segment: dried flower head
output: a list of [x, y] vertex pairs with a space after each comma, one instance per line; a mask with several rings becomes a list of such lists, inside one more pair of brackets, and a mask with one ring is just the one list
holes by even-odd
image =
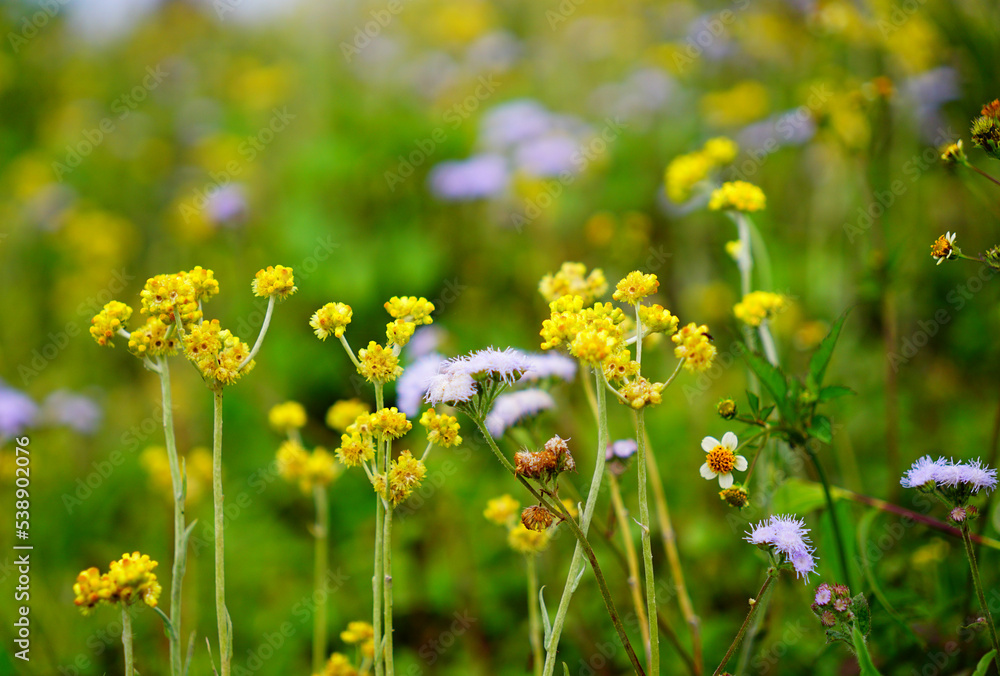
[[526, 508], [521, 515], [521, 524], [529, 530], [538, 531], [543, 531], [553, 524], [554, 518], [551, 512], [546, 507], [539, 505]]

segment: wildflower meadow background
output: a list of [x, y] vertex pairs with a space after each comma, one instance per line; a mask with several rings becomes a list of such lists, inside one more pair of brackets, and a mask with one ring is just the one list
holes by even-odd
[[1000, 614], [1000, 509], [994, 491], [1000, 450], [1000, 252], [996, 225], [1000, 216], [1000, 7], [985, 0], [301, 0], [12, 0], [0, 12], [0, 673], [41, 675], [514, 674], [878, 674], [908, 676], [998, 673], [994, 622]]

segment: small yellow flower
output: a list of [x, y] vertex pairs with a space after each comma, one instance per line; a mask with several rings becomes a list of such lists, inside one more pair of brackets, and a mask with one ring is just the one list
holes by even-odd
[[707, 154], [700, 151], [676, 157], [670, 162], [665, 171], [665, 185], [666, 193], [670, 200], [679, 203], [687, 201], [691, 196], [693, 188], [707, 178], [716, 165], [715, 161]]
[[702, 372], [711, 367], [717, 352], [709, 336], [707, 326], [690, 323], [684, 327], [677, 333], [672, 336], [672, 340], [677, 346], [674, 351], [675, 357], [679, 359], [685, 359], [684, 368], [691, 372]]
[[945, 260], [955, 257], [955, 252], [956, 248], [954, 244], [957, 237], [957, 233], [948, 232], [940, 236], [931, 247], [931, 256], [938, 262], [935, 264], [939, 265]]
[[336, 652], [332, 653], [324, 668], [324, 672], [313, 676], [358, 676], [358, 672], [345, 655]]
[[742, 242], [739, 240], [726, 241], [725, 248], [726, 253], [734, 260], [738, 261], [742, 251]]
[[286, 480], [292, 482], [300, 481], [304, 475], [309, 458], [309, 454], [298, 442], [289, 440], [282, 443], [278, 450], [276, 457], [277, 466], [279, 474]]
[[741, 508], [749, 504], [749, 496], [747, 491], [742, 487], [737, 487], [733, 486], [725, 489], [719, 492], [720, 499], [721, 499], [732, 507]]
[[281, 265], [267, 267], [257, 272], [251, 284], [254, 295], [264, 298], [273, 297], [280, 301], [285, 299], [296, 292], [297, 288], [294, 284], [294, 274], [292, 268]]
[[414, 458], [409, 451], [404, 449], [396, 459], [392, 461], [388, 476], [389, 497], [395, 506], [406, 500], [421, 483], [426, 473], [426, 468], [423, 462]]
[[399, 319], [419, 325], [431, 324], [433, 320], [430, 315], [435, 309], [434, 304], [421, 297], [398, 297], [394, 296], [384, 304], [386, 311], [395, 319]]
[[737, 414], [738, 410], [736, 402], [732, 398], [727, 398], [720, 401], [717, 406], [717, 413], [724, 419], [729, 420], [734, 418]]
[[663, 333], [667, 335], [671, 335], [676, 332], [679, 321], [677, 317], [673, 315], [661, 305], [657, 304], [649, 305], [641, 305], [638, 312], [646, 334], [653, 333]]
[[133, 311], [131, 307], [118, 301], [110, 301], [91, 321], [90, 333], [99, 345], [113, 347], [112, 339], [119, 330], [123, 330]]
[[483, 513], [484, 518], [497, 525], [502, 526], [511, 524], [518, 513], [520, 509], [520, 503], [507, 493], [499, 497], [491, 499], [487, 502], [487, 506]]
[[353, 467], [360, 466], [365, 462], [371, 461], [375, 455], [375, 449], [373, 444], [370, 439], [365, 439], [361, 434], [355, 433], [344, 433], [341, 438], [341, 445], [336, 451], [337, 459], [347, 467]]
[[399, 412], [395, 406], [390, 408], [383, 408], [371, 414], [371, 427], [373, 435], [385, 438], [398, 439], [412, 429], [412, 424], [407, 419], [404, 413]]
[[167, 356], [175, 354], [178, 348], [178, 342], [173, 331], [173, 327], [166, 324], [158, 316], [148, 317], [144, 324], [131, 332], [128, 342], [128, 350], [139, 358], [150, 357]]
[[325, 487], [330, 485], [338, 475], [338, 469], [334, 457], [324, 447], [316, 446], [308, 457], [300, 487], [305, 494], [311, 493], [315, 486]]
[[706, 452], [706, 461], [699, 470], [702, 477], [710, 481], [718, 477], [720, 488], [727, 489], [731, 487], [733, 483], [732, 471], [745, 471], [748, 466], [746, 458], [735, 453], [739, 443], [736, 436], [733, 432], [726, 432], [720, 441], [712, 437], [705, 437], [701, 444], [702, 450]]
[[433, 409], [427, 409], [422, 415], [419, 422], [427, 429], [427, 438], [429, 443], [444, 447], [453, 447], [462, 444], [462, 439], [459, 435], [460, 427], [456, 417], [445, 414], [439, 414]]
[[523, 554], [534, 554], [545, 550], [548, 546], [550, 539], [549, 534], [547, 530], [539, 531], [528, 530], [523, 524], [519, 523], [508, 533], [508, 544], [514, 550]]
[[355, 422], [359, 415], [365, 414], [370, 411], [370, 407], [365, 403], [360, 400], [355, 398], [355, 399], [337, 401], [334, 405], [330, 407], [326, 415], [326, 423], [328, 427], [337, 431], [344, 432], [351, 424]]
[[342, 337], [347, 326], [351, 323], [352, 315], [351, 307], [343, 303], [328, 303], [315, 312], [310, 321], [310, 325], [319, 339], [325, 341], [331, 333], [338, 338]]
[[762, 190], [757, 186], [744, 181], [734, 181], [725, 183], [713, 192], [710, 198], [708, 206], [709, 210], [718, 210], [729, 209], [747, 212], [755, 212], [765, 209], [766, 199]]
[[565, 508], [570, 517], [574, 519], [578, 518], [579, 514], [579, 510], [576, 502], [568, 498], [563, 498], [561, 502]]
[[268, 416], [270, 425], [276, 432], [283, 433], [293, 429], [299, 429], [305, 426], [307, 419], [307, 415], [305, 409], [300, 403], [293, 401], [288, 401], [271, 407]]
[[176, 324], [178, 316], [185, 326], [202, 319], [202, 313], [198, 305], [198, 289], [187, 272], [157, 275], [148, 279], [140, 294], [141, 302], [141, 313], [158, 318], [167, 325]]
[[755, 291], [746, 295], [742, 300], [734, 306], [733, 311], [738, 319], [749, 326], [756, 327], [760, 326], [764, 320], [770, 318], [787, 307], [787, 299], [782, 295], [769, 292]]
[[233, 384], [255, 367], [255, 361], [251, 360], [241, 368], [241, 364], [249, 357], [250, 349], [245, 343], [229, 331], [220, 328], [218, 320], [193, 325], [184, 337], [185, 353], [188, 359], [192, 361], [206, 379], [222, 385]]
[[633, 271], [620, 280], [613, 295], [614, 300], [632, 305], [639, 303], [642, 299], [656, 292], [659, 284], [656, 274], [644, 274], [638, 271]]
[[739, 147], [737, 143], [726, 137], [715, 137], [707, 141], [703, 147], [702, 152], [712, 160], [717, 165], [723, 165], [728, 164], [734, 160], [738, 153]]
[[584, 263], [564, 262], [557, 273], [545, 275], [539, 283], [539, 290], [542, 296], [550, 303], [568, 295], [581, 297], [581, 305], [589, 305], [605, 294], [607, 289], [607, 282], [602, 269], [596, 268], [588, 274]]
[[649, 405], [657, 405], [662, 403], [662, 399], [661, 392], [663, 387], [663, 383], [653, 383], [641, 376], [624, 385], [621, 391], [622, 395], [628, 400], [631, 407], [637, 410]]
[[407, 344], [414, 333], [417, 325], [413, 322], [406, 321], [398, 319], [393, 322], [388, 323], [386, 327], [386, 332], [388, 343], [403, 347]]
[[345, 631], [341, 632], [340, 637], [343, 642], [347, 644], [355, 644], [364, 642], [373, 638], [374, 634], [372, 625], [363, 621], [351, 621]]
[[112, 598], [115, 592], [115, 588], [106, 574], [101, 576], [99, 569], [94, 566], [81, 572], [77, 577], [73, 589], [75, 596], [74, 602], [84, 615], [88, 615], [92, 609], [101, 603], [113, 603]]
[[197, 266], [186, 274], [195, 289], [195, 299], [205, 303], [219, 293], [219, 285], [217, 280], [215, 280], [213, 271], [209, 269], [205, 269], [200, 266]]
[[964, 151], [963, 142], [961, 139], [956, 142], [947, 145], [942, 148], [941, 159], [947, 164], [967, 164], [967, 157]]
[[398, 359], [391, 349], [382, 346], [374, 341], [370, 341], [367, 348], [359, 350], [358, 356], [360, 363], [357, 371], [368, 381], [374, 383], [384, 383], [393, 381], [404, 371], [398, 364]]

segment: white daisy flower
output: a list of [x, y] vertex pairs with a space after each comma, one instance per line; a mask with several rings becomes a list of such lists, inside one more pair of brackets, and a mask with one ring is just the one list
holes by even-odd
[[732, 432], [726, 432], [721, 441], [713, 437], [705, 437], [700, 445], [707, 454], [706, 462], [700, 467], [700, 473], [703, 478], [710, 480], [718, 477], [720, 487], [724, 489], [731, 487], [733, 483], [732, 470], [745, 471], [749, 465], [746, 458], [735, 453], [738, 445], [737, 436]]

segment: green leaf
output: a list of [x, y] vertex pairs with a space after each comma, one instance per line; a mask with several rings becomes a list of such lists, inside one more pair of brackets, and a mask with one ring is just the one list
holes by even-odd
[[820, 441], [827, 444], [831, 443], [833, 434], [831, 421], [826, 416], [818, 415], [813, 417], [812, 421], [808, 430], [809, 434]]
[[805, 514], [825, 506], [825, 499], [821, 484], [793, 477], [787, 480], [776, 489], [772, 496], [772, 512], [777, 513]]
[[775, 405], [770, 405], [759, 411], [758, 418], [760, 420], [767, 420], [771, 413], [775, 409]]
[[861, 633], [863, 637], [867, 637], [870, 632], [871, 626], [871, 614], [868, 602], [863, 593], [859, 593], [851, 599], [851, 609], [855, 616], [855, 625]]
[[855, 395], [856, 393], [853, 389], [843, 386], [832, 385], [830, 386], [823, 387], [818, 394], [817, 401], [821, 403], [845, 396], [850, 395]]
[[994, 657], [997, 650], [991, 650], [980, 659], [972, 676], [986, 676], [989, 670], [990, 664]]
[[827, 336], [823, 339], [810, 360], [809, 369], [809, 374], [810, 384], [814, 383], [816, 387], [821, 386], [834, 349], [844, 323], [850, 311], [848, 310], [843, 313], [834, 324]]
[[538, 592], [540, 608], [544, 626], [544, 636], [543, 645], [548, 645], [551, 633], [551, 622], [547, 610], [543, 594], [545, 586], [543, 585]]
[[564, 676], [570, 676], [570, 672], [568, 668], [568, 665], [564, 662], [563, 661]]
[[890, 602], [879, 584], [869, 557], [870, 548], [876, 545], [870, 541], [869, 535], [874, 521], [881, 512], [877, 509], [873, 508], [862, 516], [858, 523], [857, 536], [857, 543], [859, 556], [858, 560], [864, 576], [873, 591], [875, 598], [893, 619], [922, 649], [926, 649], [926, 643], [915, 632]]
[[866, 645], [864, 637], [860, 632], [856, 626], [852, 629], [852, 635], [853, 643], [858, 660], [860, 669], [860, 676], [882, 676], [875, 666], [871, 658]]
[[756, 374], [773, 398], [787, 423], [794, 423], [794, 415], [788, 415], [793, 413], [787, 403], [788, 385], [786, 377], [779, 369], [757, 354], [746, 352], [744, 356], [752, 372]]
[[759, 410], [759, 397], [755, 394], [748, 390], [746, 393], [750, 411], [756, 415]]

